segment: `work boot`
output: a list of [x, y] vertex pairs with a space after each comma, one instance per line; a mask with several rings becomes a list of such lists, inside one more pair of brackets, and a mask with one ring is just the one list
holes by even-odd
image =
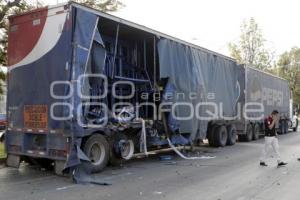
[[277, 166], [278, 166], [278, 167], [287, 165], [288, 163], [282, 161], [280, 162], [279, 162]]
[[260, 166], [264, 166], [264, 167], [268, 166], [266, 163], [261, 161], [260, 164]]

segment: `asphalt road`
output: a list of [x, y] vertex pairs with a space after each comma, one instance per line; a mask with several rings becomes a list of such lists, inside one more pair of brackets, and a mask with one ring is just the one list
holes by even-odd
[[171, 161], [160, 161], [158, 156], [152, 156], [149, 158], [138, 159], [125, 164], [123, 168], [107, 168], [104, 172], [94, 175], [95, 180], [110, 182], [113, 185], [107, 186], [102, 186], [90, 184], [86, 185], [73, 184], [71, 180], [67, 178], [55, 176], [52, 171], [45, 171], [33, 166], [22, 166], [19, 170], [11, 168], [0, 167], [0, 200], [84, 200], [106, 200], [163, 199], [171, 200], [178, 199], [187, 200], [191, 199], [206, 200], [246, 200], [250, 199], [269, 200], [299, 200], [300, 196], [299, 182], [300, 178], [300, 162], [296, 160], [300, 153], [300, 133], [290, 133], [279, 138], [281, 157], [290, 164], [286, 167], [277, 168], [275, 159], [270, 156], [268, 163], [269, 167], [259, 167], [258, 160], [262, 146], [262, 139], [255, 142], [247, 143], [238, 143], [232, 147], [220, 148], [213, 148], [205, 147], [200, 149], [200, 154], [207, 155], [216, 156], [216, 158], [208, 160], [184, 160], [173, 154], [176, 157]]

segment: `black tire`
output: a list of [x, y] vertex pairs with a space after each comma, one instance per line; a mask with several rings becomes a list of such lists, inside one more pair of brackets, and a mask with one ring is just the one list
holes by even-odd
[[288, 125], [288, 120], [287, 119], [284, 121], [285, 125], [284, 127], [286, 128], [284, 130], [285, 134], [288, 134], [288, 128], [289, 130]]
[[236, 142], [237, 134], [237, 130], [235, 125], [233, 124], [228, 126], [227, 127], [227, 132], [228, 136], [227, 141], [227, 145], [232, 146], [230, 145], [234, 145]]
[[[133, 154], [134, 152], [134, 143], [133, 140], [129, 139], [128, 138], [126, 135], [122, 134], [115, 134], [111, 139], [109, 143], [110, 147], [110, 151], [109, 160], [110, 165], [115, 166], [120, 166], [127, 160], [123, 158], [120, 152], [115, 152], [117, 151], [116, 142], [118, 142], [120, 140], [127, 140], [131, 145], [132, 146], [128, 147], [130, 149], [127, 149], [128, 153], [129, 154]], [[132, 153], [129, 153], [129, 152], [133, 151]]]
[[253, 127], [253, 140], [258, 140], [260, 135], [260, 128], [259, 124], [255, 124]]
[[279, 128], [277, 133], [280, 135], [286, 134], [285, 133], [284, 127], [285, 125], [284, 126], [285, 120], [284, 119], [280, 119], [279, 122]]
[[101, 171], [107, 166], [109, 159], [109, 145], [106, 139], [103, 135], [97, 134], [90, 136], [85, 143], [83, 147], [83, 151], [86, 155], [91, 161], [92, 162], [84, 162], [85, 168], [92, 173], [96, 173]]
[[110, 142], [109, 159], [109, 164], [112, 166], [122, 166], [124, 162], [124, 159], [120, 158], [115, 154], [113, 144], [114, 146], [113, 142], [114, 141]]
[[247, 125], [246, 134], [240, 135], [239, 136], [239, 140], [243, 142], [248, 142], [252, 141], [253, 137], [253, 129], [251, 124], [249, 124]]
[[214, 133], [215, 131], [218, 127], [218, 125], [214, 124], [216, 125], [210, 125], [209, 130], [208, 128], [207, 138], [210, 146], [214, 147], [216, 146], [215, 144], [215, 140]]
[[218, 147], [224, 147], [226, 145], [228, 136], [227, 130], [225, 126], [221, 125], [222, 126], [218, 126], [213, 133], [214, 137], [215, 146]]

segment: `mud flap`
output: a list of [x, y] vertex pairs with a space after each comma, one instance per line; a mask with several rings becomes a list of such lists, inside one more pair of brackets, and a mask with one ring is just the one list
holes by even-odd
[[[111, 183], [104, 181], [97, 180], [93, 177], [91, 177], [91, 172], [86, 169], [83, 164], [80, 164], [80, 165], [76, 167], [72, 173], [72, 177], [74, 182], [77, 184], [89, 184], [102, 185], [107, 186], [111, 185]], [[86, 161], [81, 161], [84, 162], [88, 162]]]
[[55, 162], [54, 171], [55, 169], [55, 174], [60, 176], [64, 176], [65, 174], [64, 175], [63, 171], [65, 167], [65, 163], [66, 163], [65, 161], [57, 160]]
[[90, 162], [89, 158], [87, 157], [81, 149], [80, 146], [76, 145], [76, 148], [75, 146], [77, 156], [76, 156], [80, 161], [80, 163], [76, 165], [71, 167], [69, 166], [65, 166], [65, 164], [64, 164], [62, 173], [64, 174], [70, 172], [71, 172], [72, 178], [75, 184], [87, 184], [106, 185], [110, 185], [112, 184], [104, 181], [96, 180], [92, 175], [91, 171], [88, 170], [90, 169], [85, 168], [84, 162]]
[[6, 165], [9, 167], [19, 168], [21, 159], [21, 157], [17, 155], [9, 154], [8, 153], [6, 161]]

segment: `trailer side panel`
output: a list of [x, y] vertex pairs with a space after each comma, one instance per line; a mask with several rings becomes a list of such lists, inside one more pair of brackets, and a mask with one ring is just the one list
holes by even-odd
[[[175, 86], [175, 95], [174, 102], [178, 102], [191, 105], [180, 106], [176, 107], [177, 115], [181, 117], [185, 117], [189, 114], [191, 114], [191, 108], [194, 109], [193, 117], [187, 120], [178, 120], [180, 125], [180, 131], [191, 133], [190, 139], [202, 138], [202, 139], [206, 137], [208, 122], [214, 120], [233, 120], [237, 113], [237, 103], [241, 93], [238, 79], [239, 73], [239, 66], [234, 62], [212, 54], [166, 39], [161, 39], [158, 43], [160, 70], [160, 78], [169, 78], [169, 83]], [[179, 97], [178, 93], [184, 94]], [[194, 98], [190, 98], [192, 93]]]
[[[279, 111], [281, 116], [289, 116], [289, 109], [290, 92], [288, 82], [285, 80], [267, 73], [260, 71], [250, 67], [245, 67], [246, 73], [245, 77], [246, 81], [246, 103], [253, 103], [253, 102], [262, 104], [264, 109], [263, 112], [263, 117], [267, 116], [275, 109]], [[253, 116], [257, 116], [261, 115], [261, 113], [254, 113]]]

